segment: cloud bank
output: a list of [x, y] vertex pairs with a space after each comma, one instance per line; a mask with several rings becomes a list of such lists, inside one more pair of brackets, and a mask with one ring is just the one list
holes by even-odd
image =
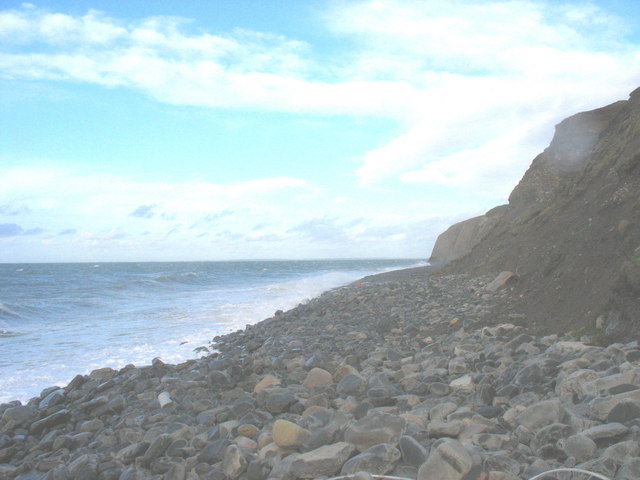
[[[30, 218], [35, 236], [46, 236], [45, 231], [78, 230], [72, 237], [87, 244], [111, 241], [140, 242], [141, 237], [186, 239], [187, 232], [229, 249], [223, 253], [232, 255], [239, 240], [267, 245], [302, 245], [310, 241], [326, 245], [328, 255], [341, 243], [392, 238], [400, 245], [403, 236], [434, 237], [444, 215], [451, 219], [459, 214], [456, 197], [468, 191], [484, 192], [498, 202], [504, 200], [535, 155], [549, 143], [553, 124], [571, 114], [622, 98], [640, 83], [640, 50], [631, 24], [595, 4], [517, 0], [448, 2], [439, 0], [371, 0], [347, 2], [329, 1], [315, 27], [336, 45], [328, 52], [308, 40], [271, 33], [238, 29], [227, 32], [202, 32], [192, 20], [170, 17], [150, 17], [127, 22], [92, 9], [82, 16], [57, 13], [25, 4], [22, 8], [0, 11], [0, 77], [6, 80], [52, 82], [132, 89], [165, 104], [256, 111], [289, 112], [300, 116], [311, 115], [386, 118], [397, 123], [396, 135], [385, 143], [362, 152], [352, 165], [354, 192], [417, 186], [449, 189], [436, 213], [407, 207], [405, 216], [389, 221], [368, 211], [336, 210], [350, 195], [328, 193], [330, 187], [291, 177], [249, 179], [232, 184], [156, 182], [48, 168], [18, 167], [0, 171], [0, 217]], [[42, 212], [69, 207], [65, 226], [48, 223]], [[8, 219], [0, 227], [0, 236], [8, 238], [27, 230]], [[96, 212], [109, 212], [106, 218], [95, 219], [93, 232], [83, 232], [82, 224]], [[65, 193], [51, 186], [65, 184]]]

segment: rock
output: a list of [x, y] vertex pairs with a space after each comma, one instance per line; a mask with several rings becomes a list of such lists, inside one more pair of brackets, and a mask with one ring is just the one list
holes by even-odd
[[448, 384], [441, 382], [430, 382], [427, 386], [429, 393], [439, 397], [443, 397], [451, 393], [451, 388]]
[[514, 477], [515, 478], [520, 474], [521, 467], [518, 461], [506, 455], [491, 455], [493, 456], [486, 457], [484, 461], [484, 470], [490, 472], [500, 472]]
[[62, 409], [57, 412], [50, 415], [42, 419], [32, 423], [30, 428], [30, 432], [36, 435], [40, 433], [45, 430], [49, 429], [60, 424], [68, 421], [71, 417], [71, 412], [67, 409]]
[[199, 462], [209, 463], [207, 464], [213, 465], [219, 462], [224, 458], [225, 452], [227, 448], [231, 443], [228, 439], [224, 438], [208, 442], [197, 457]]
[[93, 420], [88, 420], [80, 423], [77, 429], [81, 432], [89, 432], [94, 433], [99, 431], [104, 428], [104, 424], [101, 420], [97, 419], [91, 419]]
[[327, 445], [299, 455], [292, 461], [290, 470], [293, 475], [298, 478], [316, 478], [326, 476], [332, 476], [336, 474], [354, 451], [354, 446], [346, 442], [341, 442], [331, 445]]
[[386, 443], [382, 443], [374, 446], [348, 460], [343, 466], [340, 473], [342, 475], [352, 475], [360, 471], [365, 471], [371, 474], [383, 475], [393, 470], [395, 464], [401, 457], [401, 452], [394, 446]]
[[619, 465], [621, 465], [640, 455], [640, 445], [636, 441], [630, 440], [612, 445], [605, 450], [602, 457], [609, 458]]
[[337, 386], [337, 393], [345, 395], [353, 395], [364, 392], [366, 388], [366, 381], [360, 375], [356, 374], [350, 374], [343, 377], [339, 382]]
[[596, 426], [583, 431], [581, 434], [595, 441], [615, 438], [620, 437], [626, 434], [629, 430], [629, 428], [619, 423], [609, 423]]
[[640, 476], [640, 458], [633, 458], [627, 462], [622, 465], [617, 472], [615, 479], [618, 480], [637, 480]]
[[63, 402], [65, 397], [65, 389], [56, 388], [45, 396], [40, 402], [38, 406], [41, 409], [45, 409], [59, 404]]
[[523, 368], [517, 373], [513, 380], [514, 384], [522, 386], [527, 386], [538, 385], [544, 382], [545, 379], [543, 370], [539, 364], [535, 363]]
[[539, 402], [529, 407], [520, 413], [516, 418], [517, 423], [524, 426], [532, 432], [536, 431], [540, 428], [553, 423], [561, 423], [566, 413], [558, 399], [552, 399]]
[[630, 399], [623, 399], [612, 408], [608, 414], [606, 420], [609, 423], [617, 422], [620, 423], [627, 423], [640, 417], [640, 402]]
[[253, 389], [253, 392], [257, 394], [258, 393], [271, 386], [278, 386], [282, 383], [278, 378], [273, 375], [269, 374], [264, 377], [257, 383]]
[[139, 442], [127, 446], [121, 449], [115, 453], [115, 459], [125, 465], [128, 465], [134, 462], [136, 458], [143, 456], [150, 444], [149, 442]]
[[473, 381], [473, 376], [466, 374], [450, 382], [449, 385], [453, 390], [471, 390], [475, 388], [475, 385]]
[[559, 447], [562, 448], [565, 453], [568, 457], [574, 457], [579, 462], [583, 462], [594, 457], [597, 447], [596, 443], [590, 438], [581, 434], [569, 436], [568, 438], [559, 441]]
[[408, 464], [417, 467], [418, 467], [427, 460], [427, 450], [414, 438], [404, 434], [399, 440], [398, 444], [402, 455], [403, 461]]
[[455, 403], [451, 402], [447, 402], [443, 403], [440, 403], [431, 408], [429, 412], [429, 417], [432, 422], [444, 422], [447, 416], [456, 411], [458, 407]]
[[238, 425], [237, 431], [238, 435], [244, 436], [249, 438], [253, 438], [257, 436], [259, 432], [259, 430], [255, 425], [251, 424], [243, 424], [239, 426]]
[[404, 432], [406, 427], [406, 420], [401, 417], [380, 412], [373, 412], [347, 427], [344, 437], [346, 441], [354, 444], [360, 453], [374, 445], [382, 443], [388, 443], [392, 445], [397, 445], [400, 438]]
[[310, 433], [309, 431], [289, 421], [281, 419], [279, 419], [274, 422], [272, 429], [273, 440], [279, 447], [287, 449], [299, 449], [309, 437]]
[[5, 410], [0, 421], [0, 423], [3, 427], [3, 430], [11, 430], [18, 426], [21, 426], [31, 422], [36, 417], [38, 412], [35, 407], [27, 405], [18, 405], [20, 406], [11, 407]]
[[238, 446], [232, 444], [226, 448], [221, 468], [222, 472], [231, 480], [235, 480], [245, 471], [248, 464], [246, 457]]
[[514, 436], [506, 434], [500, 434], [480, 433], [472, 436], [471, 439], [472, 443], [481, 447], [487, 451], [511, 450], [516, 448], [518, 441]]
[[630, 391], [613, 395], [609, 395], [605, 397], [600, 397], [596, 398], [589, 403], [589, 405], [594, 416], [599, 420], [604, 421], [612, 410], [623, 401], [630, 400], [637, 402], [640, 402], [640, 389]]
[[333, 384], [333, 379], [331, 374], [327, 371], [321, 368], [316, 367], [309, 371], [305, 379], [302, 384], [306, 388], [310, 390], [316, 387], [328, 386]]
[[589, 369], [580, 369], [570, 373], [559, 375], [556, 387], [556, 392], [560, 395], [571, 395], [573, 394], [584, 395], [585, 391], [585, 385], [594, 380], [600, 377], [599, 373]]
[[429, 436], [433, 438], [448, 437], [458, 437], [465, 427], [464, 423], [461, 421], [443, 422], [433, 421], [428, 424], [427, 428], [427, 432]]
[[495, 292], [504, 288], [505, 288], [517, 278], [516, 274], [510, 271], [503, 271], [496, 276], [493, 281], [486, 285], [486, 290], [491, 292]]
[[140, 461], [142, 465], [148, 467], [152, 461], [162, 456], [169, 447], [173, 441], [173, 438], [168, 434], [161, 434], [154, 439], [151, 443], [143, 456]]
[[459, 357], [453, 357], [449, 362], [448, 367], [448, 371], [449, 375], [457, 375], [465, 373], [468, 371], [468, 366], [466, 362], [463, 358]]
[[298, 399], [295, 395], [288, 393], [273, 393], [275, 394], [268, 395], [264, 403], [264, 408], [268, 411], [273, 414], [278, 414], [282, 413], [287, 412], [292, 405], [298, 403]]
[[473, 461], [471, 456], [464, 447], [456, 440], [447, 439], [433, 448], [426, 462], [419, 468], [417, 480], [462, 480], [471, 469], [473, 465]]
[[170, 398], [170, 393], [166, 391], [164, 391], [158, 395], [158, 401], [161, 409], [168, 405], [172, 403], [171, 396]]

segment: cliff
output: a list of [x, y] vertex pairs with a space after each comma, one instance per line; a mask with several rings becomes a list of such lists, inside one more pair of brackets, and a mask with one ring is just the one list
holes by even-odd
[[444, 232], [438, 236], [429, 260], [430, 264], [437, 267], [447, 264], [469, 253], [498, 222], [506, 210], [506, 206], [501, 206], [493, 209], [483, 215], [466, 220], [455, 224], [450, 227]]
[[640, 89], [636, 89], [628, 100], [572, 116], [559, 124], [549, 147], [534, 159], [530, 167], [509, 198], [509, 203], [495, 223], [468, 252], [443, 268], [442, 273], [484, 273], [510, 271], [517, 273], [518, 281], [512, 285], [512, 307], [521, 312], [527, 325], [541, 331], [557, 332], [572, 329], [599, 327], [611, 338], [620, 338], [640, 325], [640, 105]]

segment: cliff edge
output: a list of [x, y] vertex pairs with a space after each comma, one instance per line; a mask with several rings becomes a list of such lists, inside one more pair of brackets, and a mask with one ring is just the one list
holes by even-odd
[[[516, 273], [518, 281], [512, 284], [511, 307], [523, 315], [523, 323], [539, 331], [552, 332], [598, 328], [612, 339], [628, 337], [630, 332], [640, 339], [640, 242], [640, 88], [630, 94], [629, 101], [620, 101], [599, 109], [574, 115], [557, 125], [554, 137], [548, 148], [536, 157], [489, 229], [485, 230], [467, 251], [443, 267], [442, 273], [490, 273], [509, 271]], [[440, 259], [446, 257], [434, 249]]]

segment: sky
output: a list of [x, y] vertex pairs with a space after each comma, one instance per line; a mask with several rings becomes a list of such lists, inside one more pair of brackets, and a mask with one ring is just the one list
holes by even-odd
[[564, 1], [394, 0], [271, 0], [157, 0], [153, 2], [56, 0], [28, 3], [0, 0], [0, 262], [73, 262], [341, 258], [428, 258], [436, 237], [450, 225], [503, 204], [536, 155], [549, 145], [556, 124], [570, 115], [624, 99], [640, 84], [640, 3], [635, 0]]

